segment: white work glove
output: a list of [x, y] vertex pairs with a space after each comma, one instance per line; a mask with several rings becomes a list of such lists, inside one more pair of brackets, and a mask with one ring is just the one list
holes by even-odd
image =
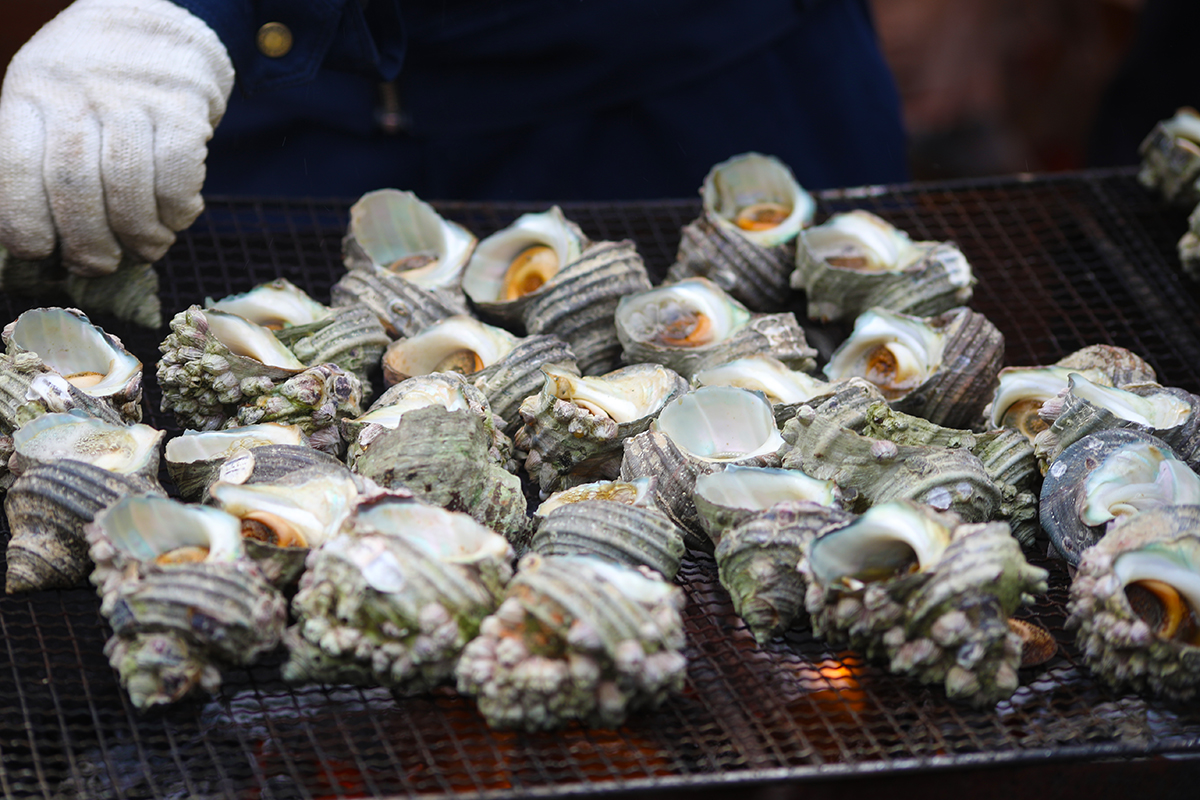
[[156, 261], [203, 209], [206, 145], [225, 110], [235, 72], [222, 42], [203, 21], [168, 0], [77, 0], [35, 34], [11, 60], [0, 94], [0, 242], [18, 257], [33, 259], [49, 257], [58, 241], [65, 266], [80, 275], [100, 275], [115, 271], [123, 250], [148, 261]]

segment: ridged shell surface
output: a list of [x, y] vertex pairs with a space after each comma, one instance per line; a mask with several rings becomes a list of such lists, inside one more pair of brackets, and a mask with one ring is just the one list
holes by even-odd
[[424, 288], [378, 266], [349, 270], [331, 289], [333, 307], [362, 306], [368, 309], [380, 322], [389, 336], [395, 338], [412, 336], [431, 324], [450, 316], [468, 314], [468, 309], [464, 298], [455, 294]]
[[1200, 199], [1200, 193], [1195, 185], [1200, 173], [1200, 116], [1193, 108], [1182, 107], [1172, 117], [1157, 123], [1139, 146], [1141, 165], [1138, 175], [1139, 182], [1147, 188], [1157, 190], [1167, 201], [1185, 208], [1192, 208]]
[[565, 342], [576, 356], [579, 369], [583, 375], [603, 374], [621, 366], [621, 346], [613, 316], [622, 297], [651, 289], [651, 285], [643, 260], [631, 240], [596, 242], [585, 248], [578, 260], [561, 271], [556, 280], [527, 305], [522, 316], [526, 335], [548, 334], [557, 336]]
[[586, 500], [566, 504], [550, 512], [540, 523], [530, 542], [530, 549], [544, 556], [571, 555], [592, 555], [630, 566], [646, 566], [671, 581], [678, 571], [685, 549], [682, 531], [670, 520], [655, 509], [645, 508], [610, 500]]
[[139, 494], [165, 494], [154, 479], [139, 474], [122, 475], [85, 462], [61, 460], [31, 468], [13, 483], [5, 498], [4, 505], [11, 533], [8, 544], [6, 589], [7, 593], [54, 588], [69, 588], [85, 583], [92, 568], [83, 528], [100, 512], [125, 496]]
[[558, 728], [573, 720], [595, 727], [614, 727], [623, 723], [631, 711], [659, 706], [671, 692], [681, 690], [686, 670], [681, 612], [684, 601], [682, 591], [655, 574], [585, 556], [541, 556], [531, 553], [522, 559], [499, 608], [481, 624], [480, 635], [465, 647], [456, 671], [458, 691], [476, 696], [480, 712], [491, 728], [535, 730]]
[[797, 569], [805, 543], [827, 531], [847, 525], [855, 516], [839, 508], [805, 500], [787, 500], [748, 516], [732, 527], [721, 537], [714, 551], [720, 583], [730, 594], [735, 612], [741, 617], [759, 642], [764, 643], [794, 626], [808, 621], [804, 605], [806, 582]]

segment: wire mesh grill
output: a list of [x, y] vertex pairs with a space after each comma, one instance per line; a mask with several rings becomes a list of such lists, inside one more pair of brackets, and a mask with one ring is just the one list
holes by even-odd
[[[1200, 751], [1200, 709], [1108, 690], [1081, 666], [1063, 622], [1068, 580], [1063, 569], [1031, 552], [1031, 560], [1051, 570], [1051, 591], [1021, 613], [1050, 629], [1062, 646], [1052, 662], [1021, 673], [1021, 686], [1011, 699], [983, 712], [948, 702], [941, 690], [898, 677], [797, 630], [760, 647], [735, 615], [708, 556], [690, 555], [677, 580], [686, 591], [689, 674], [685, 689], [656, 711], [638, 714], [616, 731], [574, 727], [548, 734], [491, 731], [467, 699], [446, 688], [415, 697], [337, 686], [288, 687], [279, 678], [280, 655], [248, 669], [226, 670], [220, 694], [145, 713], [133, 710], [102, 653], [108, 630], [89, 589], [44, 592], [0, 598], [0, 785], [6, 797], [198, 797], [305, 798], [416, 795], [605, 793], [640, 788], [697, 787], [1000, 763]], [[1126, 346], [1147, 357], [1165, 383], [1200, 392], [1197, 287], [1180, 273], [1173, 245], [1187, 225], [1184, 213], [1166, 209], [1125, 171], [1053, 177], [829, 192], [818, 198], [822, 215], [853, 208], [871, 209], [921, 239], [953, 239], [964, 249], [980, 279], [973, 306], [991, 318], [1006, 336], [1008, 364], [1042, 364], [1097, 341]], [[166, 314], [282, 276], [324, 301], [342, 271], [339, 248], [349, 205], [343, 202], [214, 201], [160, 264]], [[568, 206], [563, 209], [595, 239], [633, 238], [655, 278], [672, 262], [681, 226], [697, 215], [696, 201]], [[446, 203], [439, 210], [482, 236], [503, 226], [533, 206]], [[151, 366], [163, 334], [96, 318]], [[178, 427], [159, 412], [157, 387], [147, 379], [147, 421], [174, 434]], [[3, 296], [5, 320], [28, 307], [24, 298]]]

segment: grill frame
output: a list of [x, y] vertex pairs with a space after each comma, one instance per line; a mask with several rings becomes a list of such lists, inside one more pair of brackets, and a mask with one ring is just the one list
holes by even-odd
[[[759, 648], [733, 612], [708, 556], [690, 554], [678, 580], [687, 593], [689, 677], [685, 691], [658, 710], [637, 715], [617, 731], [589, 731], [576, 726], [548, 735], [488, 731], [468, 700], [445, 688], [416, 698], [393, 699], [387, 692], [316, 686], [291, 689], [278, 680], [278, 655], [245, 670], [227, 670], [220, 694], [141, 714], [129, 706], [101, 652], [107, 630], [90, 589], [44, 592], [0, 598], [0, 777], [5, 798], [83, 796], [135, 798], [209, 795], [284, 798], [377, 796], [475, 797], [572, 795], [703, 789], [732, 792], [759, 785], [1069, 762], [1200, 754], [1200, 708], [1151, 700], [1098, 686], [1081, 666], [1062, 624], [1068, 583], [1064, 570], [1043, 558], [1044, 539], [1027, 555], [1052, 571], [1050, 592], [1022, 614], [1049, 627], [1063, 647], [1047, 667], [1023, 672], [1015, 698], [983, 713], [946, 702], [941, 690], [892, 676], [796, 631]], [[852, 189], [818, 193], [818, 218], [853, 208], [872, 210], [921, 239], [955, 239], [970, 259], [980, 280], [972, 306], [993, 320], [1009, 341], [1006, 364], [1046, 363], [1091, 342], [1118, 343], [1145, 355], [1165, 383], [1200, 393], [1200, 288], [1181, 274], [1173, 246], [1186, 227], [1186, 212], [1167, 208], [1124, 170]], [[166, 318], [207, 296], [218, 297], [285, 276], [324, 302], [341, 271], [340, 245], [350, 201], [210, 198], [206, 212], [159, 264]], [[679, 228], [696, 216], [698, 200], [562, 205], [592, 238], [633, 238], [657, 281], [673, 259]], [[158, 410], [160, 397], [151, 372], [164, 331], [146, 332], [101, 316], [94, 321], [123, 339], [147, 366], [146, 421], [175, 433], [179, 429]], [[482, 236], [545, 204], [434, 203], [439, 211]], [[4, 294], [0, 304], [6, 322], [26, 308], [50, 303]], [[818, 342], [834, 343], [847, 326], [811, 329]]]

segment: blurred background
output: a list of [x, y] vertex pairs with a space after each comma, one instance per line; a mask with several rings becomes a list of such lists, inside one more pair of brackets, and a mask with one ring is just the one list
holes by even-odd
[[[912, 176], [919, 180], [1078, 169], [1087, 166], [1087, 140], [1103, 93], [1128, 53], [1146, 0], [871, 0], [879, 34], [902, 95], [909, 134]], [[0, 65], [6, 66], [17, 48], [47, 20], [70, 3], [66, 0], [6, 0], [0, 19]]]

